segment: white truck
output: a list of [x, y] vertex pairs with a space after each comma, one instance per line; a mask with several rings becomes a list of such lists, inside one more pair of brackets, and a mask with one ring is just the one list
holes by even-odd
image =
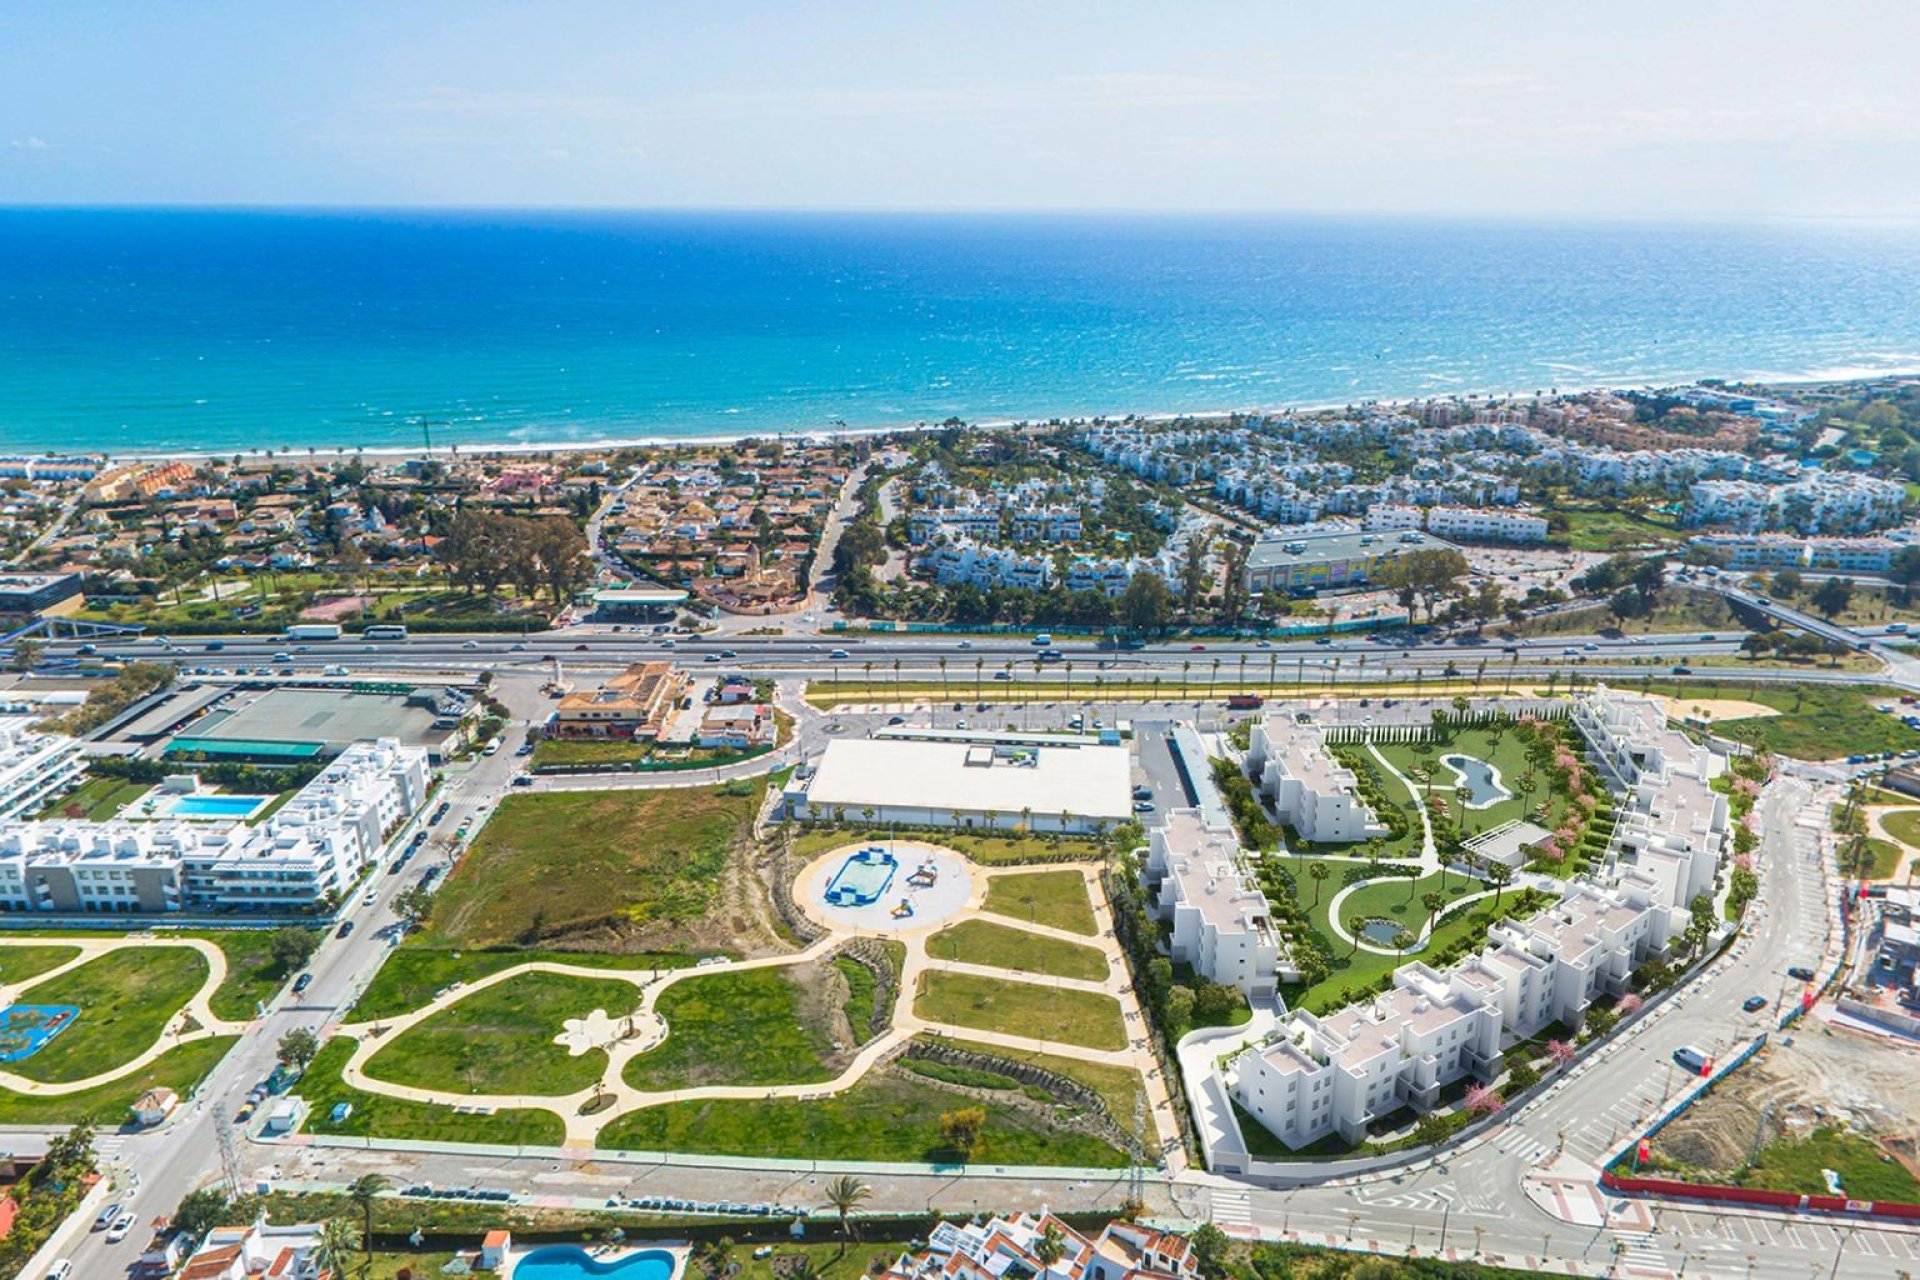
[[337, 624], [310, 623], [289, 625], [286, 632], [286, 639], [293, 641], [311, 641], [338, 640], [342, 635], [342, 627]]

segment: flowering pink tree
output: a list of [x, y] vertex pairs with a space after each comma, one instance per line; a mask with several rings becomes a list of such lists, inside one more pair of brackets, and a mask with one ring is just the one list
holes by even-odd
[[1616, 1012], [1623, 1017], [1630, 1016], [1639, 1012], [1644, 1006], [1644, 1000], [1636, 993], [1627, 993], [1616, 1003]]
[[1751, 854], [1744, 853], [1735, 856], [1733, 861], [1735, 868], [1746, 871], [1753, 871], [1754, 861]]
[[1482, 1085], [1474, 1085], [1467, 1090], [1464, 1101], [1465, 1108], [1471, 1115], [1482, 1116], [1496, 1114], [1504, 1108], [1504, 1101], [1498, 1091], [1491, 1087]]
[[1569, 1042], [1558, 1039], [1550, 1040], [1547, 1046], [1548, 1055], [1555, 1067], [1565, 1068], [1575, 1060], [1577, 1053], [1575, 1046]]

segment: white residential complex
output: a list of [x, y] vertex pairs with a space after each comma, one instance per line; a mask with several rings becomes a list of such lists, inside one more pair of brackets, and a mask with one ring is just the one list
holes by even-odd
[[1857, 474], [1815, 472], [1791, 483], [1767, 485], [1750, 480], [1705, 480], [1691, 486], [1685, 518], [1690, 525], [1722, 525], [1749, 532], [1771, 529], [1788, 529], [1801, 533], [1865, 533], [1900, 523], [1907, 501], [1906, 487], [1898, 481]]
[[1733, 534], [1702, 534], [1689, 538], [1689, 544], [1725, 555], [1727, 567], [1736, 570], [1808, 569], [1846, 573], [1883, 573], [1892, 567], [1893, 558], [1904, 548], [1913, 545], [1911, 530], [1900, 530], [1895, 536], [1803, 538], [1779, 533]]
[[424, 803], [430, 781], [426, 752], [391, 739], [352, 744], [274, 815], [257, 824], [164, 819], [149, 821], [15, 820], [0, 822], [0, 912], [79, 914], [259, 913], [291, 914], [318, 910], [349, 889], [363, 868], [380, 856], [386, 836]]
[[1359, 795], [1356, 776], [1330, 754], [1321, 725], [1299, 723], [1280, 709], [1268, 709], [1252, 727], [1246, 761], [1247, 772], [1282, 821], [1302, 840], [1317, 843], [1351, 843], [1386, 833]]
[[0, 822], [38, 812], [77, 782], [85, 768], [79, 742], [63, 735], [33, 731], [34, 718], [27, 716], [0, 716]]
[[1394, 532], [1424, 529], [1438, 537], [1465, 542], [1542, 543], [1548, 536], [1548, 520], [1525, 510], [1439, 505], [1428, 507], [1383, 504], [1368, 508], [1363, 527], [1370, 532]]
[[1240, 988], [1251, 1001], [1272, 999], [1279, 980], [1296, 981], [1299, 973], [1283, 963], [1282, 947], [1272, 926], [1268, 900], [1245, 869], [1242, 853], [1230, 825], [1208, 827], [1197, 809], [1179, 809], [1169, 812], [1164, 823], [1151, 830], [1143, 878], [1160, 918], [1171, 926], [1170, 953], [1174, 962], [1187, 965], [1207, 980]]

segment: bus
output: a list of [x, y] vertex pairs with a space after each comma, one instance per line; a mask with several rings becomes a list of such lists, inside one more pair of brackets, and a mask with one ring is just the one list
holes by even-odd
[[408, 629], [405, 625], [393, 624], [377, 624], [366, 627], [363, 633], [365, 640], [404, 640], [408, 638]]

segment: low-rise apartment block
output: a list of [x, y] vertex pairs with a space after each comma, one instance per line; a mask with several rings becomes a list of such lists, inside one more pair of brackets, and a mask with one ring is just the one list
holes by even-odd
[[34, 732], [32, 716], [0, 716], [0, 821], [35, 814], [78, 782], [84, 770], [84, 761], [79, 742], [65, 735]]
[[1282, 972], [1282, 947], [1273, 928], [1268, 900], [1245, 868], [1243, 854], [1230, 827], [1208, 827], [1197, 809], [1176, 809], [1151, 831], [1142, 877], [1160, 919], [1171, 926], [1169, 945], [1173, 961], [1189, 966], [1206, 980], [1240, 988], [1250, 1000], [1271, 999], [1278, 981], [1297, 979], [1297, 971]]
[[[1120, 1219], [1106, 1225], [1098, 1237], [1088, 1238], [1069, 1225], [1043, 1212], [1039, 1215], [995, 1216], [983, 1222], [940, 1222], [929, 1233], [925, 1249], [901, 1255], [881, 1276], [881, 1280], [1194, 1280], [1198, 1265], [1185, 1237]], [[1048, 1237], [1059, 1247], [1058, 1256], [1049, 1258]]]
[[1270, 803], [1278, 817], [1301, 839], [1315, 843], [1352, 843], [1386, 833], [1359, 794], [1356, 775], [1329, 752], [1321, 725], [1300, 723], [1279, 709], [1268, 709], [1252, 727], [1245, 766], [1259, 793]]

